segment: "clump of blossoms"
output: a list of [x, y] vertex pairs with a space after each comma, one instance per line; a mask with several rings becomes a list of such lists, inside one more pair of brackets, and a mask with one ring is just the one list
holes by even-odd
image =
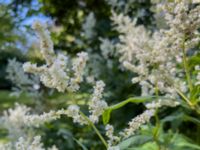
[[1, 143], [0, 145], [0, 149], [3, 150], [58, 150], [56, 146], [54, 146], [50, 148], [45, 149], [43, 145], [43, 143], [41, 143], [41, 137], [39, 136], [34, 136], [36, 137], [32, 137], [34, 138], [30, 140], [30, 139], [28, 140], [22, 137], [19, 138], [16, 142], [12, 143], [11, 142], [9, 143]]
[[82, 26], [83, 30], [83, 37], [84, 35], [86, 39], [90, 39], [95, 36], [94, 28], [96, 24], [96, 20], [95, 16], [93, 12], [90, 12], [86, 18], [85, 21]]
[[15, 59], [10, 59], [8, 60], [8, 64], [6, 68], [6, 72], [7, 74], [6, 78], [12, 82], [14, 84], [12, 90], [14, 91], [11, 94], [11, 96], [19, 96], [22, 92], [26, 92], [31, 96], [39, 97], [37, 96], [40, 95], [40, 94], [38, 90], [40, 89], [40, 82], [38, 77], [33, 75], [29, 75], [25, 73], [22, 67], [23, 64], [19, 62], [14, 58]]
[[[164, 3], [158, 8], [163, 9], [168, 26], [168, 28], [159, 30], [152, 32], [148, 31], [144, 26], [137, 26], [136, 24], [137, 20], [132, 20], [128, 17], [121, 14], [118, 15], [113, 12], [112, 20], [116, 30], [120, 33], [119, 40], [120, 41], [116, 46], [119, 53], [120, 61], [124, 66], [126, 68], [137, 74], [132, 80], [133, 83], [139, 83], [142, 88], [142, 96], [149, 96], [149, 95], [158, 100], [145, 105], [147, 110], [135, 117], [128, 123], [128, 127], [121, 131], [118, 136], [114, 135], [114, 127], [111, 125], [107, 125], [105, 129], [108, 140], [106, 142], [94, 124], [99, 122], [99, 117], [110, 108], [102, 98], [105, 85], [103, 81], [97, 81], [94, 90], [91, 100], [88, 105], [90, 114], [91, 115], [87, 116], [81, 112], [80, 107], [76, 105], [70, 105], [68, 108], [41, 114], [32, 114], [29, 109], [24, 106], [17, 106], [16, 110], [10, 109], [4, 116], [3, 120], [5, 124], [10, 124], [6, 127], [12, 132], [13, 124], [20, 124], [13, 130], [23, 130], [32, 126], [38, 127], [49, 121], [59, 119], [62, 114], [72, 118], [74, 123], [78, 123], [82, 125], [91, 125], [105, 146], [109, 150], [118, 150], [121, 148], [117, 144], [121, 141], [126, 139], [131, 136], [137, 134], [137, 130], [150, 120], [157, 112], [158, 109], [164, 106], [175, 107], [181, 103], [174, 100], [179, 99], [179, 95], [183, 97], [190, 106], [191, 104], [184, 95], [188, 96], [187, 93], [192, 90], [193, 86], [199, 84], [199, 67], [195, 67], [198, 73], [195, 77], [195, 85], [191, 80], [189, 71], [188, 73], [187, 58], [187, 54], [191, 48], [195, 48], [195, 46], [199, 40], [198, 32], [199, 24], [199, 5], [190, 8], [189, 6], [193, 5], [193, 1], [182, 1], [176, 0], [172, 2]], [[70, 66], [69, 58], [62, 54], [56, 54], [53, 49], [53, 45], [49, 33], [41, 23], [36, 22], [33, 27], [38, 33], [40, 39], [41, 51], [46, 62], [46, 64], [39, 67], [35, 64], [28, 63], [24, 64], [24, 68], [27, 72], [39, 74], [41, 80], [47, 87], [54, 88], [61, 92], [68, 91], [76, 91], [79, 89], [79, 85], [83, 80], [83, 71], [88, 57], [86, 52], [78, 53], [76, 58], [72, 61], [72, 66]], [[23, 143], [23, 139], [24, 135], [20, 135], [19, 140], [19, 147], [21, 148], [27, 143]], [[42, 149], [42, 144], [40, 144], [40, 138], [31, 138], [38, 143], [38, 149]], [[186, 76], [188, 82], [183, 82]], [[159, 94], [164, 99], [159, 99]], [[116, 104], [115, 106], [122, 107]], [[106, 51], [105, 56], [108, 54]]]
[[[41, 142], [41, 137], [36, 135], [35, 134], [32, 127], [36, 127], [40, 126], [46, 122], [48, 122], [59, 118], [61, 114], [64, 114], [62, 110], [55, 112], [52, 111], [48, 113], [44, 113], [41, 115], [32, 114], [31, 112], [31, 108], [28, 107], [24, 105], [15, 104], [15, 108], [11, 110], [11, 108], [6, 111], [4, 111], [4, 115], [0, 118], [0, 122], [2, 126], [8, 130], [8, 136], [10, 140], [10, 142], [4, 143], [0, 143], [0, 149], [3, 150], [20, 150], [24, 149], [35, 150], [45, 150], [42, 143]], [[53, 147], [48, 149], [49, 150], [57, 150], [57, 149], [54, 145]]]
[[127, 128], [122, 132], [121, 133], [123, 136], [124, 137], [126, 138], [132, 136], [130, 135], [134, 135], [136, 130], [138, 130], [141, 126], [141, 125], [146, 123], [149, 122], [150, 119], [153, 115], [154, 117], [155, 110], [153, 109], [149, 109], [151, 110], [147, 110], [145, 111], [141, 114], [132, 119], [129, 123], [129, 127]]
[[121, 149], [117, 146], [112, 146], [117, 144], [115, 143], [118, 143], [120, 141], [120, 137], [114, 135], [114, 127], [112, 125], [108, 124], [107, 124], [105, 128], [106, 132], [106, 136], [108, 137], [108, 146], [109, 146], [108, 150], [118, 150]]
[[72, 91], [73, 92], [78, 90], [79, 89], [79, 85], [83, 80], [83, 71], [85, 66], [88, 59], [88, 57], [87, 53], [83, 52], [78, 53], [76, 58], [73, 60], [73, 64], [71, 68], [69, 68], [69, 58], [63, 54], [60, 54], [62, 53], [56, 55], [53, 48], [53, 44], [51, 40], [49, 31], [39, 22], [37, 20], [32, 27], [37, 31], [39, 39], [40, 39], [40, 46], [41, 52], [46, 62], [46, 64], [38, 67], [37, 64], [33, 64], [30, 62], [24, 63], [23, 67], [26, 72], [38, 74], [40, 77], [40, 79], [44, 85], [50, 88], [55, 88], [60, 92], [68, 91]]
[[[15, 149], [17, 150], [21, 150], [25, 149], [30, 150], [45, 150], [44, 146], [43, 148], [43, 143], [41, 143], [41, 137], [39, 136], [35, 136], [32, 141], [28, 141], [25, 139], [21, 137], [15, 144]], [[49, 150], [58, 150], [54, 145], [53, 147], [46, 149]]]
[[108, 124], [107, 124], [105, 128], [106, 132], [106, 136], [108, 137], [107, 144], [108, 142], [108, 150], [120, 150], [120, 148], [117, 144], [121, 141], [130, 137], [134, 135], [136, 135], [136, 131], [146, 123], [148, 123], [150, 120], [154, 115], [157, 109], [163, 107], [163, 106], [174, 107], [178, 106], [180, 103], [175, 101], [169, 100], [160, 100], [159, 98], [159, 100], [155, 102], [156, 101], [150, 102], [152, 103], [147, 103], [146, 106], [147, 110], [146, 110], [141, 114], [135, 117], [128, 123], [128, 127], [123, 130], [124, 131], [119, 132], [119, 134], [118, 136], [114, 135], [114, 129], [112, 125]]
[[14, 139], [27, 135], [29, 131], [32, 132], [31, 129], [31, 127], [38, 127], [44, 124], [44, 123], [52, 121], [57, 119], [60, 118], [61, 115], [65, 115], [66, 114], [66, 110], [51, 111], [47, 113], [45, 113], [45, 112], [39, 115], [31, 113], [31, 108], [24, 105], [16, 104], [15, 103], [15, 108], [11, 108], [6, 111], [4, 111], [4, 115], [0, 118], [1, 125], [8, 130], [9, 134], [9, 138]]
[[93, 123], [98, 122], [99, 118], [99, 116], [101, 116], [107, 106], [107, 103], [105, 101], [101, 100], [103, 95], [102, 96], [103, 89], [104, 91], [105, 83], [102, 81], [97, 81], [95, 86], [94, 87], [94, 92], [92, 96], [92, 100], [89, 103], [89, 107], [91, 114], [89, 117], [90, 119]]
[[[173, 99], [177, 99], [180, 92], [187, 93], [189, 89], [191, 91], [194, 84], [190, 77], [190, 73], [188, 69], [187, 58], [187, 53], [193, 48], [197, 45], [200, 40], [198, 31], [200, 18], [199, 14], [200, 12], [200, 5], [190, 7], [194, 2], [186, 0], [180, 1], [176, 1], [172, 2], [164, 2], [157, 6], [164, 12], [164, 13], [168, 28], [164, 29], [160, 29], [154, 32], [150, 32], [141, 25], [136, 25], [136, 20], [131, 20], [129, 17], [122, 14], [117, 15], [117, 14], [113, 12], [112, 20], [116, 30], [120, 33], [119, 40], [121, 41], [116, 45], [119, 55], [120, 53], [120, 62], [129, 70], [137, 74], [138, 76], [133, 78], [132, 81], [134, 83], [139, 83], [142, 88], [142, 96], [153, 95], [157, 93], [156, 89], [159, 89], [159, 92], [166, 95], [166, 97], [170, 97]], [[183, 68], [177, 67], [177, 66], [183, 65]], [[185, 77], [187, 78], [187, 82], [184, 82]]]
[[[62, 109], [55, 111], [51, 110], [49, 113], [35, 114], [31, 113], [31, 109], [28, 107], [24, 105], [15, 104], [15, 108], [14, 109], [10, 109], [4, 112], [4, 114], [0, 119], [0, 121], [4, 128], [8, 129], [9, 136], [12, 141], [17, 141], [15, 140], [19, 139], [20, 143], [16, 142], [19, 145], [16, 147], [25, 148], [25, 150], [28, 145], [31, 146], [30, 142], [28, 141], [24, 141], [24, 136], [27, 140], [28, 139], [32, 138], [29, 136], [33, 134], [32, 130], [33, 128], [32, 127], [38, 128], [38, 127], [43, 125], [48, 122], [59, 119], [61, 115], [65, 115], [69, 117], [73, 118], [74, 123], [78, 123], [82, 125], [88, 125], [92, 123], [97, 123], [104, 110], [107, 106], [106, 102], [102, 100], [100, 100], [102, 97], [102, 93], [105, 85], [103, 81], [97, 81], [96, 86], [94, 86], [94, 91], [91, 102], [89, 105], [89, 107], [91, 114], [89, 117], [85, 116], [80, 110], [79, 106], [75, 105], [71, 105], [66, 109]], [[0, 146], [4, 147], [9, 146], [9, 145], [13, 147], [13, 146], [14, 145], [7, 143]], [[35, 150], [41, 148], [41, 150], [43, 150], [41, 145], [37, 145], [36, 149], [32, 149]], [[32, 142], [33, 146], [35, 142]], [[14, 148], [14, 150], [19, 150], [15, 148]]]

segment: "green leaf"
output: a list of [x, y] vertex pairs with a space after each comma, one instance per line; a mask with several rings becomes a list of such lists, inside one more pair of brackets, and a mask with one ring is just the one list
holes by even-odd
[[172, 122], [176, 120], [182, 120], [182, 119], [184, 115], [184, 114], [179, 112], [179, 113], [172, 114], [168, 116], [167, 116], [160, 121], [163, 123], [168, 122]]
[[200, 101], [199, 97], [200, 95], [200, 86], [198, 85], [199, 86], [195, 86], [191, 92], [191, 96], [190, 97], [191, 101], [195, 106], [197, 102], [198, 104], [198, 101]]
[[132, 97], [134, 98], [130, 98], [119, 103], [109, 107], [105, 110], [102, 116], [104, 125], [108, 123], [110, 119], [110, 115], [112, 111], [120, 108], [129, 103], [137, 103], [135, 104], [140, 103], [142, 103], [147, 101], [151, 101], [154, 97]]
[[200, 126], [200, 120], [196, 118], [186, 115], [184, 115], [184, 120], [187, 121], [188, 120], [192, 122], [197, 124], [198, 125], [199, 124]]
[[84, 150], [89, 150], [86, 148], [87, 147], [83, 145], [80, 141], [75, 138], [73, 138], [76, 143]]
[[172, 149], [183, 150], [181, 149], [186, 149], [186, 148], [190, 150], [200, 150], [200, 146], [199, 146], [195, 144], [190, 142], [188, 138], [187, 138], [182, 135], [179, 135], [177, 136], [173, 139], [174, 143], [173, 142], [174, 147], [173, 145], [174, 148]]
[[102, 116], [103, 120], [103, 123], [106, 124], [109, 122], [110, 118], [111, 109], [106, 109], [103, 114]]
[[200, 54], [197, 54], [197, 55], [190, 57], [189, 62], [189, 67], [191, 68], [197, 65], [199, 65], [200, 59]]
[[144, 144], [139, 147], [128, 148], [125, 150], [159, 150], [159, 149], [158, 145], [154, 142], [149, 142], [145, 144]]
[[120, 150], [128, 150], [126, 149], [131, 148], [132, 145], [137, 146], [138, 145], [142, 145], [148, 141], [149, 141], [153, 138], [151, 136], [143, 135], [138, 135], [131, 137], [123, 141], [118, 145], [120, 148]]

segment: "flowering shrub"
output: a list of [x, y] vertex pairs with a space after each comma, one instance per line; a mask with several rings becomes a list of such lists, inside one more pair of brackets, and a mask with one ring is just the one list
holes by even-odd
[[[185, 149], [200, 149], [200, 146], [194, 142], [188, 140], [178, 132], [174, 134], [164, 130], [166, 121], [171, 122], [176, 119], [189, 120], [194, 123], [199, 127], [200, 123], [199, 119], [200, 111], [200, 69], [199, 48], [200, 36], [199, 32], [200, 22], [200, 6], [197, 0], [176, 0], [163, 2], [156, 4], [157, 13], [162, 14], [165, 19], [167, 27], [151, 30], [142, 25], [138, 25], [136, 19], [132, 19], [126, 14], [119, 13], [115, 11], [115, 7], [119, 8], [122, 4], [112, 1], [108, 2], [112, 5], [112, 16], [111, 18], [113, 27], [119, 34], [117, 43], [111, 40], [100, 38], [101, 43], [100, 47], [103, 57], [109, 61], [109, 55], [118, 58], [121, 65], [119, 69], [124, 70], [126, 69], [133, 72], [132, 84], [138, 84], [141, 88], [141, 93], [140, 97], [129, 97], [128, 99], [112, 105], [108, 104], [104, 98], [104, 94], [105, 83], [101, 80], [95, 80], [98, 76], [84, 70], [88, 70], [87, 62], [93, 61], [90, 52], [79, 52], [75, 58], [71, 58], [63, 53], [55, 53], [49, 32], [43, 23], [38, 21], [34, 22], [33, 28], [37, 33], [40, 43], [41, 52], [46, 64], [40, 65], [31, 62], [27, 62], [23, 64], [24, 71], [31, 74], [30, 77], [21, 71], [15, 74], [13, 65], [21, 66], [18, 63], [12, 64], [14, 60], [9, 61], [11, 66], [7, 71], [9, 75], [8, 78], [12, 81], [16, 81], [19, 88], [25, 83], [34, 87], [35, 84], [39, 85], [32, 76], [39, 76], [40, 80], [44, 86], [55, 89], [59, 92], [64, 92], [75, 93], [80, 89], [82, 84], [87, 82], [93, 86], [93, 93], [88, 103], [88, 113], [81, 111], [81, 107], [76, 104], [69, 105], [67, 109], [53, 110], [38, 114], [25, 105], [16, 104], [15, 108], [7, 110], [1, 118], [1, 123], [8, 131], [10, 142], [0, 145], [1, 149], [12, 149], [43, 150], [44, 147], [41, 141], [41, 137], [34, 132], [35, 128], [39, 128], [48, 122], [59, 119], [63, 116], [71, 117], [74, 123], [83, 126], [91, 126], [94, 130], [105, 148], [109, 150], [120, 150], [135, 149], [139, 150], [156, 149], [163, 150], [174, 149], [178, 150]], [[146, 110], [132, 119], [124, 129], [120, 130], [111, 125], [111, 116], [112, 112], [132, 103], [142, 103]], [[83, 26], [85, 36], [88, 40], [92, 40], [94, 33], [93, 29], [95, 25], [94, 13], [90, 13]], [[159, 116], [159, 112], [165, 110], [166, 107], [177, 107], [177, 112], [181, 112], [179, 116], [172, 114], [164, 114], [165, 117]], [[104, 129], [99, 130], [95, 125], [103, 121]], [[55, 146], [52, 146], [52, 150], [59, 149]], [[23, 76], [23, 81], [18, 77]]]

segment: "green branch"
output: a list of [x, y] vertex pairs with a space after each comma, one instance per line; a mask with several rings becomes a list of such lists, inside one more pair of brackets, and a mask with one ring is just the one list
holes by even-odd
[[85, 114], [80, 111], [81, 116], [90, 124], [88, 125], [91, 125], [94, 130], [102, 142], [106, 148], [107, 149], [108, 148], [108, 144], [107, 143], [99, 131], [96, 127], [92, 121], [91, 123], [91, 121]]

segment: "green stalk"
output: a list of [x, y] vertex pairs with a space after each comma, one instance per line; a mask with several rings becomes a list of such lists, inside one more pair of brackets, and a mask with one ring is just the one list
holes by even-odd
[[155, 97], [134, 97], [130, 98], [121, 102], [109, 107], [110, 110], [115, 110], [120, 108], [129, 103], [140, 103], [148, 101], [150, 101]]
[[185, 48], [185, 40], [184, 40], [182, 49], [183, 55], [183, 64], [186, 75], [187, 81], [189, 85], [190, 93], [192, 92], [193, 88], [193, 87], [190, 75], [190, 71], [187, 59]]
[[186, 101], [191, 108], [193, 110], [195, 110], [199, 115], [200, 113], [200, 108], [197, 104], [196, 106], [191, 103], [190, 101], [179, 89], [175, 88], [175, 89], [180, 96]]
[[192, 103], [190, 101], [179, 89], [175, 88], [176, 92], [187, 102], [189, 106], [193, 109], [194, 107]]
[[107, 149], [108, 148], [108, 144], [107, 143], [99, 131], [96, 127], [93, 122], [91, 122], [89, 118], [83, 113], [80, 111], [81, 116], [90, 124], [88, 125], [91, 125], [94, 130], [102, 142], [106, 148]]
[[[160, 122], [158, 114], [158, 108], [156, 108], [155, 114], [156, 124], [156, 128], [153, 136], [156, 143], [157, 143], [159, 150], [161, 149], [160, 146], [158, 138], [159, 130], [160, 126]], [[157, 82], [156, 81], [155, 92], [157, 101], [159, 98], [159, 91]]]

